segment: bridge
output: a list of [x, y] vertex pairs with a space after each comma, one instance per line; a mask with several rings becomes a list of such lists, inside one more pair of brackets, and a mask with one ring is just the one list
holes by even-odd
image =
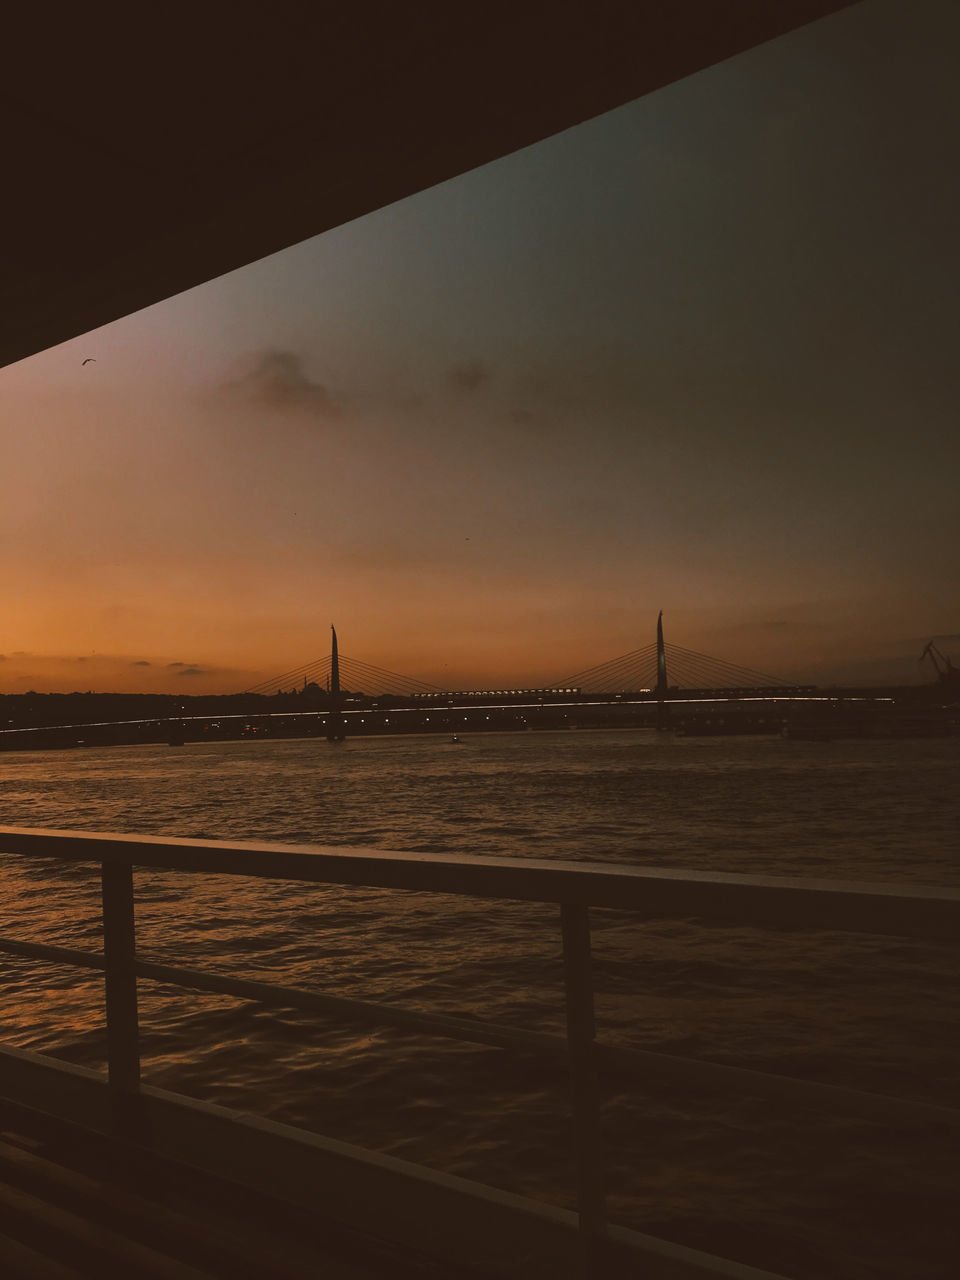
[[323, 707], [313, 712], [330, 741], [343, 741], [348, 727], [352, 733], [403, 732], [451, 733], [503, 729], [656, 725], [660, 729], [701, 732], [709, 725], [728, 726], [728, 719], [703, 721], [703, 709], [724, 710], [741, 730], [779, 732], [790, 704], [891, 701], [885, 693], [822, 691], [680, 646], [666, 646], [662, 610], [657, 619], [655, 640], [645, 646], [557, 680], [534, 686], [509, 685], [490, 688], [447, 689], [340, 654], [334, 627], [330, 653], [245, 689], [245, 694], [286, 700], [286, 707], [273, 713], [258, 731], [296, 730], [292, 716], [302, 721], [312, 714], [304, 708], [311, 701]]
[[342, 693], [341, 681], [368, 696], [406, 696], [413, 699], [434, 700], [446, 698], [497, 701], [530, 695], [552, 700], [569, 695], [619, 697], [628, 693], [638, 698], [663, 700], [678, 695], [700, 693], [788, 696], [817, 692], [813, 686], [806, 686], [682, 647], [665, 644], [661, 611], [658, 617], [656, 640], [640, 648], [556, 680], [547, 681], [535, 687], [503, 687], [463, 690], [445, 689], [418, 678], [394, 672], [341, 654], [333, 626], [330, 653], [248, 687], [242, 692], [257, 695], [282, 694], [286, 685], [291, 693], [316, 691]]
[[[19, 721], [0, 730], [0, 750], [123, 744], [269, 738], [317, 737], [340, 743], [348, 736], [419, 733], [437, 734], [559, 728], [654, 727], [682, 734], [789, 733], [793, 736], [938, 736], [959, 730], [943, 684], [879, 689], [827, 688], [801, 684], [665, 641], [662, 612], [657, 618], [655, 639], [644, 646], [556, 680], [450, 690], [343, 654], [333, 626], [329, 653], [230, 695], [45, 695], [50, 704], [41, 712], [36, 705], [21, 707]], [[89, 715], [99, 697], [112, 714]], [[85, 709], [71, 719], [63, 717], [64, 706]]]

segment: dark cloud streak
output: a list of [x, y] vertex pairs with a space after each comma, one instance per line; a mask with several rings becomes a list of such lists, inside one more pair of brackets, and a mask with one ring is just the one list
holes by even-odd
[[490, 381], [492, 374], [490, 368], [481, 360], [475, 359], [458, 363], [449, 369], [447, 375], [447, 381], [458, 392], [466, 394], [473, 394]]
[[225, 384], [223, 390], [229, 395], [257, 404], [277, 409], [307, 411], [326, 418], [338, 418], [343, 410], [325, 385], [311, 378], [305, 369], [303, 357], [296, 352], [280, 349], [268, 349], [256, 354], [246, 372]]

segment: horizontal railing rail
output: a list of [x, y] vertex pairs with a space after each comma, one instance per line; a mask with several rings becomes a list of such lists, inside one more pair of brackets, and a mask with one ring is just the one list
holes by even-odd
[[[639, 918], [692, 917], [704, 923], [884, 934], [955, 943], [960, 939], [960, 891], [940, 887], [836, 882], [547, 860], [417, 854], [191, 840], [0, 827], [0, 853], [101, 866], [105, 950], [100, 953], [0, 937], [0, 951], [105, 973], [109, 1084], [121, 1096], [137, 1095], [140, 1073], [137, 978], [261, 1002], [536, 1055], [570, 1070], [578, 1177], [578, 1200], [585, 1265], [605, 1233], [599, 1133], [598, 1073], [601, 1069], [651, 1080], [681, 1081], [713, 1088], [732, 1087], [752, 1096], [785, 1097], [867, 1118], [960, 1126], [960, 1111], [913, 1099], [898, 1098], [711, 1061], [597, 1042], [595, 1037], [589, 908], [614, 908]], [[566, 1035], [352, 999], [326, 993], [150, 962], [135, 956], [133, 866], [194, 874], [228, 874], [344, 886], [392, 889], [560, 905], [566, 1000]]]
[[223, 874], [375, 888], [391, 888], [433, 893], [623, 909], [645, 918], [692, 917], [711, 923], [875, 933], [954, 942], [960, 938], [960, 889], [924, 886], [751, 875], [587, 862], [395, 852], [380, 850], [165, 838], [71, 831], [52, 831], [0, 826], [0, 852], [107, 865], [131, 865], [196, 874]]
[[[134, 965], [137, 977], [198, 991], [229, 995], [268, 1006], [292, 1008], [334, 1015], [345, 1021], [387, 1026], [465, 1042], [524, 1052], [561, 1066], [567, 1063], [567, 1042], [563, 1036], [477, 1019], [433, 1014], [377, 1002], [357, 1000], [309, 990], [138, 960]], [[639, 1078], [734, 1088], [763, 1097], [789, 1097], [869, 1119], [899, 1119], [917, 1122], [960, 1125], [960, 1111], [923, 1101], [881, 1094], [713, 1061], [597, 1042], [594, 1048], [600, 1065], [610, 1072]], [[0, 935], [0, 952], [103, 972], [106, 966], [103, 954], [14, 940]]]

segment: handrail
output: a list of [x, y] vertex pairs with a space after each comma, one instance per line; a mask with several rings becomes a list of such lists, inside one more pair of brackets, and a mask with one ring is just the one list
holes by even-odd
[[[140, 1084], [136, 980], [142, 978], [369, 1021], [566, 1060], [571, 1078], [584, 1275], [605, 1231], [599, 1141], [598, 1072], [600, 1068], [735, 1087], [757, 1095], [788, 1096], [840, 1108], [852, 1114], [960, 1126], [960, 1112], [919, 1101], [900, 1099], [728, 1065], [595, 1042], [589, 907], [616, 908], [646, 919], [668, 916], [695, 917], [706, 923], [869, 932], [955, 942], [960, 939], [960, 891], [938, 887], [860, 883], [616, 866], [597, 863], [339, 849], [0, 827], [0, 853], [101, 865], [105, 948], [101, 954], [0, 937], [0, 952], [56, 961], [105, 972], [109, 1083], [118, 1103], [118, 1117], [129, 1125]], [[566, 1037], [472, 1019], [433, 1014], [223, 975], [136, 960], [132, 870], [134, 866], [197, 874], [225, 874], [560, 904], [567, 1019]]]
[[184, 839], [0, 826], [0, 852], [80, 862], [142, 866], [196, 874], [225, 874], [377, 888], [624, 909], [644, 918], [695, 917], [706, 923], [866, 932], [953, 942], [960, 940], [960, 888], [781, 877], [547, 859], [395, 852], [372, 849]]

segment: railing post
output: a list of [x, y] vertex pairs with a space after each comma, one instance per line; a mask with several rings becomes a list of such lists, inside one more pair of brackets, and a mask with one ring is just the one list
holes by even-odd
[[597, 1273], [598, 1233], [604, 1222], [604, 1199], [601, 1171], [599, 1091], [595, 1050], [595, 1033], [589, 916], [586, 904], [561, 904], [567, 1034], [574, 1126], [582, 1275], [587, 1277]]
[[136, 1122], [134, 1102], [140, 1086], [139, 1038], [135, 962], [135, 931], [132, 864], [103, 861], [102, 866], [102, 902], [105, 968], [105, 997], [108, 1047], [108, 1078], [114, 1106], [114, 1118], [122, 1136], [132, 1137]]

